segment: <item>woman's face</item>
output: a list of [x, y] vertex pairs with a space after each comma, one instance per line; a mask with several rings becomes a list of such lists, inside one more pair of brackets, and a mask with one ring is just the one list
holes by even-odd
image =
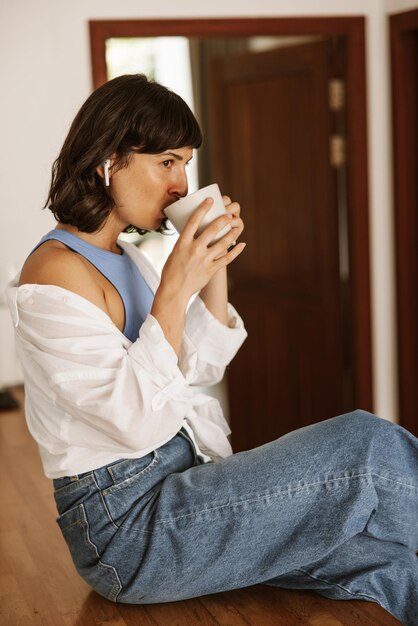
[[187, 195], [188, 187], [186, 167], [193, 155], [193, 149], [189, 147], [185, 147], [165, 151], [159, 154], [132, 153], [128, 165], [112, 174], [112, 169], [110, 169], [110, 184], [113, 197], [116, 205], [113, 211], [113, 217], [118, 219], [122, 230], [129, 225], [148, 230], [157, 229], [165, 217], [162, 210], [180, 197]]

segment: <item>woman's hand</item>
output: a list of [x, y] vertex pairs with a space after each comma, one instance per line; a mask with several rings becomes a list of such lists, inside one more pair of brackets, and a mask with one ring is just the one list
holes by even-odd
[[[208, 309], [216, 319], [228, 327], [228, 290], [227, 271], [226, 266], [216, 272], [216, 273], [204, 287], [200, 291], [200, 297], [203, 301]], [[231, 226], [235, 235], [234, 241], [231, 245], [235, 245], [238, 238], [242, 233], [244, 226], [242, 219], [240, 217], [240, 205], [236, 202], [233, 203], [228, 196], [222, 196], [227, 214], [232, 215]]]
[[224, 203], [227, 213], [233, 216], [231, 223], [231, 227], [235, 229], [236, 237], [237, 241], [244, 229], [244, 223], [240, 216], [241, 209], [238, 202], [232, 202], [228, 196], [224, 195], [223, 198]]
[[[204, 216], [212, 206], [214, 200], [208, 199], [201, 203], [188, 221], [165, 265], [162, 273], [161, 284], [171, 293], [182, 294], [188, 299], [195, 293], [201, 290], [221, 268], [225, 267], [235, 259], [245, 247], [245, 243], [240, 243], [229, 249], [243, 231], [244, 226], [240, 216], [240, 207], [238, 203], [232, 203], [229, 197], [223, 196], [226, 214], [217, 218], [202, 231], [200, 235], [195, 235]], [[219, 240], [211, 245], [211, 241], [227, 224], [231, 224], [231, 230]]]
[[[213, 199], [206, 199], [191, 216], [176, 243], [163, 268], [160, 284], [156, 292], [151, 313], [158, 321], [167, 340], [178, 355], [181, 348], [187, 305], [192, 295], [200, 291], [205, 304], [222, 323], [227, 323], [226, 305], [227, 297], [226, 271], [219, 271], [233, 261], [244, 249], [246, 243], [240, 243], [231, 248], [243, 229], [243, 223], [239, 216], [240, 208], [238, 203], [232, 203], [225, 195], [224, 200], [227, 213], [213, 220], [197, 237], [196, 233], [204, 216], [213, 204]], [[220, 239], [211, 245], [214, 237], [228, 224], [233, 228]]]

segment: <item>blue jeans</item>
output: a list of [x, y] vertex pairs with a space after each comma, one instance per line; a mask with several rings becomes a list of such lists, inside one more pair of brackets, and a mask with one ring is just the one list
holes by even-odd
[[216, 463], [198, 464], [187, 432], [181, 431], [165, 445], [140, 459], [121, 460], [86, 474], [54, 480], [59, 525], [67, 543], [78, 572], [97, 593], [115, 602], [144, 604], [174, 601], [261, 583], [289, 589], [310, 589], [333, 599], [357, 599], [377, 602], [406, 625], [418, 625], [418, 440], [404, 429], [361, 410], [297, 430], [261, 447], [233, 455]]

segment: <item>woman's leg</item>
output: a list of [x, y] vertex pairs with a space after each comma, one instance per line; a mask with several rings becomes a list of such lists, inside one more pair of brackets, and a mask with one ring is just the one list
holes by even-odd
[[[393, 544], [400, 552], [415, 554], [418, 544], [418, 440], [402, 428], [360, 410], [292, 432], [277, 440], [253, 450], [233, 455], [217, 463], [190, 467], [190, 448], [183, 437], [177, 437], [157, 451], [158, 460], [138, 474], [110, 487], [110, 476], [106, 468], [93, 472], [97, 492], [90, 494], [83, 504], [83, 534], [100, 557], [100, 575], [112, 568], [112, 598], [125, 603], [151, 603], [173, 601], [269, 581], [300, 570], [305, 578], [315, 579], [316, 567], [331, 567], [333, 574], [331, 588], [350, 579], [349, 593], [381, 603], [385, 597], [390, 604], [384, 606], [396, 616], [403, 615], [402, 600], [391, 597], [386, 575], [376, 576], [374, 554], [365, 554], [360, 568], [356, 562], [340, 571], [334, 567], [335, 556], [344, 553], [356, 536], [363, 535], [374, 539], [377, 545]], [[411, 581], [415, 574], [405, 561], [405, 576]], [[384, 572], [384, 561], [379, 561], [378, 567]], [[87, 478], [89, 489], [93, 489], [92, 479]]]
[[[386, 541], [391, 549], [414, 554], [418, 546], [418, 440], [402, 428], [362, 411], [355, 411], [290, 433], [275, 441], [250, 451], [236, 454], [217, 463], [198, 466], [167, 476], [146, 506], [132, 507], [129, 516], [125, 518], [107, 552], [107, 558], [116, 563], [114, 557], [124, 551], [127, 557], [121, 566], [116, 564], [123, 588], [118, 598], [119, 602], [152, 603], [183, 599], [272, 580], [296, 570], [315, 577], [315, 564], [334, 563], [334, 555], [343, 554], [355, 537], [363, 533], [383, 548]], [[343, 588], [346, 578], [357, 581], [352, 588], [354, 594], [381, 602], [384, 597], [392, 604], [383, 606], [399, 617], [403, 610], [388, 588], [393, 583], [383, 574], [376, 577], [374, 555], [365, 553], [361, 569], [355, 562], [341, 571]], [[405, 576], [412, 581], [417, 574], [406, 566]], [[335, 569], [333, 583], [339, 585], [339, 573]], [[378, 567], [384, 572], [384, 561], [379, 561]], [[132, 558], [135, 548], [139, 559]]]
[[316, 563], [276, 578], [264, 583], [272, 586], [291, 589], [310, 589], [332, 599], [360, 599], [377, 602], [400, 619], [403, 624], [413, 625], [418, 623], [418, 559], [414, 551], [398, 543], [377, 539], [364, 532], [353, 537]]

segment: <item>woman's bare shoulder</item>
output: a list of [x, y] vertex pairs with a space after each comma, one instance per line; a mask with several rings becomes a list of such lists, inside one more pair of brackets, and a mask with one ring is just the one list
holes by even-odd
[[83, 257], [69, 249], [60, 242], [52, 240], [46, 242], [31, 254], [24, 264], [20, 276], [19, 285], [28, 284], [53, 285], [64, 288], [88, 299], [99, 306], [103, 306], [104, 297], [102, 291], [94, 279], [90, 270]]

